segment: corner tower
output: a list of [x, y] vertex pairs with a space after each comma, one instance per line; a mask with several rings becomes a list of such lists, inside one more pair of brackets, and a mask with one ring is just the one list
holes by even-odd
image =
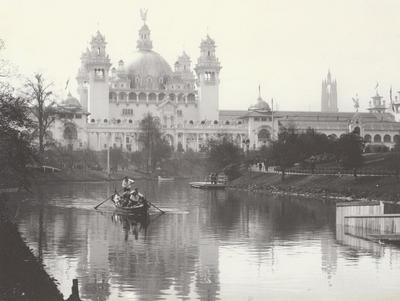
[[195, 70], [197, 77], [198, 94], [199, 116], [199, 120], [219, 120], [219, 72], [221, 68], [219, 61], [215, 55], [215, 50], [216, 46], [214, 41], [207, 35], [206, 39], [201, 41], [200, 48], [201, 52], [196, 65]]
[[337, 101], [337, 85], [336, 80], [332, 80], [331, 74], [329, 70], [328, 71], [327, 79], [322, 82], [321, 101], [321, 112], [338, 112]]
[[[98, 30], [96, 34], [92, 39], [90, 43], [90, 49], [87, 49], [81, 58], [81, 67], [77, 78], [78, 82], [78, 90], [84, 91], [84, 87], [85, 81], [88, 87], [87, 90], [87, 108], [92, 118], [96, 119], [109, 118], [109, 93], [108, 74], [110, 66], [111, 66], [109, 57], [106, 53], [106, 45], [105, 38]], [[83, 95], [81, 93], [81, 99]]]

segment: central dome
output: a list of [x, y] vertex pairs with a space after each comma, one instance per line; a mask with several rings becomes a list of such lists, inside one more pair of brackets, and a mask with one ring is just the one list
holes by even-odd
[[158, 53], [151, 50], [144, 51], [140, 50], [135, 52], [132, 60], [127, 64], [127, 70], [129, 75], [138, 76], [142, 78], [151, 77], [157, 78], [163, 76], [172, 74], [172, 69], [164, 58]]

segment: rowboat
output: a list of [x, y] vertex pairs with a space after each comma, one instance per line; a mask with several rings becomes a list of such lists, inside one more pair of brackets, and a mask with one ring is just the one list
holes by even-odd
[[160, 182], [165, 181], [173, 181], [176, 179], [173, 177], [166, 177], [158, 176], [158, 181], [162, 181]]
[[118, 213], [126, 214], [139, 215], [145, 215], [147, 214], [149, 209], [149, 205], [147, 201], [146, 201], [144, 197], [140, 198], [138, 203], [130, 206], [124, 206], [121, 201], [123, 197], [121, 196], [117, 193], [115, 193], [112, 197], [111, 199]]

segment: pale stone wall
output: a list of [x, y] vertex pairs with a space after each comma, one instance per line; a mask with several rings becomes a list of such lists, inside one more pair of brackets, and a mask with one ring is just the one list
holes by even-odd
[[[80, 149], [84, 149], [88, 147], [88, 140], [87, 131], [86, 116], [82, 114], [81, 118], [63, 119], [56, 119], [49, 130], [51, 133], [53, 138], [60, 146], [65, 147], [72, 145], [73, 150]], [[64, 130], [68, 124], [72, 124], [76, 128], [77, 134], [77, 138], [71, 141], [64, 139]]]
[[[94, 73], [93, 70], [90, 74], [90, 78], [88, 96], [89, 102], [88, 106], [88, 110], [91, 114], [91, 118], [108, 118], [109, 114], [109, 90], [108, 83], [105, 81], [99, 81], [94, 78]], [[107, 76], [106, 79], [107, 80]]]

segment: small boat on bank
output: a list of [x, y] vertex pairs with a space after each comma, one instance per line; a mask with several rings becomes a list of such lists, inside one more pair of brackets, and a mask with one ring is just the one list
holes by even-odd
[[224, 189], [227, 185], [228, 179], [224, 172], [217, 174], [211, 174], [207, 177], [205, 181], [201, 182], [191, 182], [189, 183], [192, 188], [209, 189]]
[[165, 181], [173, 181], [176, 179], [173, 177], [168, 177], [158, 176], [158, 181], [162, 182]]
[[226, 185], [227, 184], [221, 183], [219, 183], [215, 184], [211, 182], [191, 182], [189, 183], [192, 188], [207, 189], [225, 189]]
[[140, 215], [146, 215], [148, 212], [150, 206], [144, 197], [139, 197], [138, 200], [129, 205], [123, 204], [127, 201], [125, 201], [123, 196], [122, 196], [117, 193], [115, 193], [112, 197], [111, 199], [114, 204], [115, 207], [117, 212], [125, 214]]

